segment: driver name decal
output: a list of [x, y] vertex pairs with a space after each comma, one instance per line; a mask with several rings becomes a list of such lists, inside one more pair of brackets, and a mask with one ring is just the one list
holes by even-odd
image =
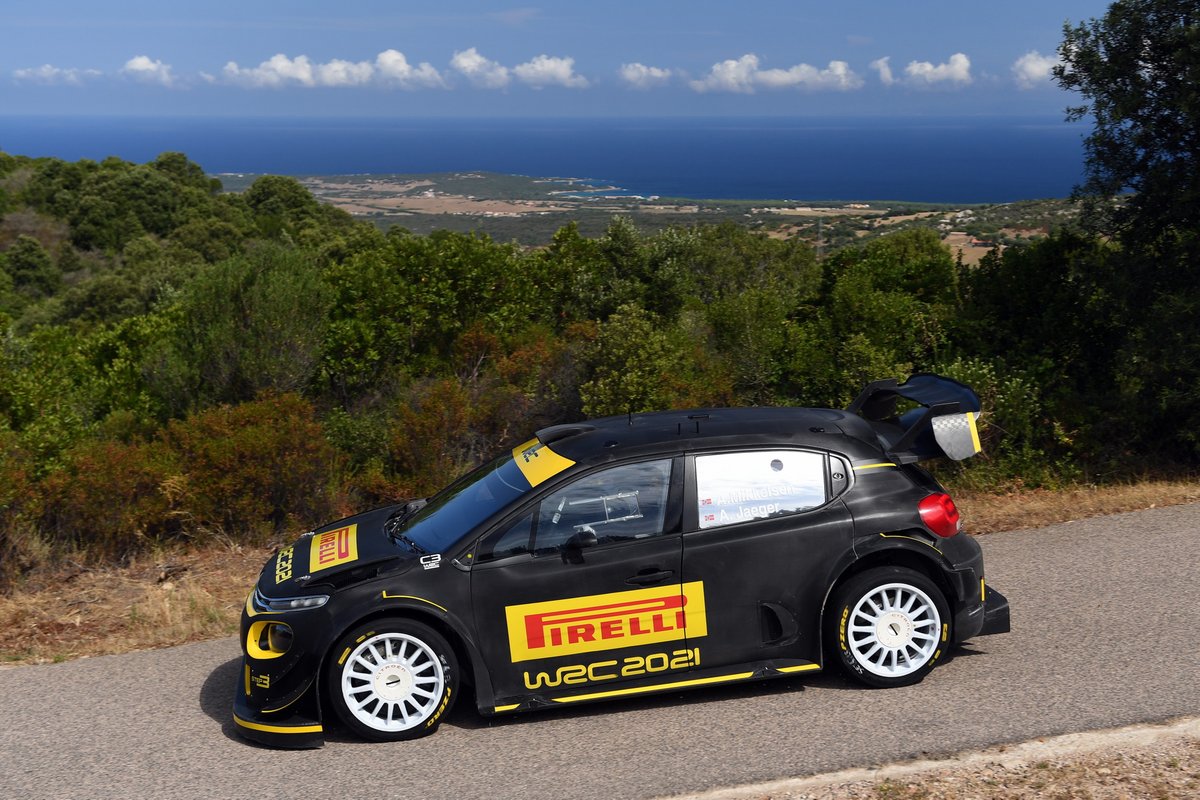
[[312, 573], [344, 563], [351, 562], [357, 559], [357, 524], [320, 533], [312, 537], [309, 562], [309, 572]]
[[703, 581], [675, 585], [509, 606], [505, 608], [512, 663], [663, 642], [703, 637], [707, 634]]

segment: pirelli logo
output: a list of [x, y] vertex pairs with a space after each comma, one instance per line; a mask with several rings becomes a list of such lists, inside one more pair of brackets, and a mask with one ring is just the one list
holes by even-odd
[[318, 571], [356, 560], [358, 556], [357, 551], [357, 525], [353, 524], [345, 527], [316, 534], [312, 539], [309, 562], [309, 572], [314, 573]]
[[606, 650], [612, 650], [655, 643], [703, 637], [707, 632], [703, 582], [698, 581], [683, 584], [550, 601], [509, 606], [505, 608], [512, 663]]

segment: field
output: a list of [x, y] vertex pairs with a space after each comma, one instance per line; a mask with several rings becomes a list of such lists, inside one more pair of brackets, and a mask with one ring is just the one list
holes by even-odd
[[[622, 188], [573, 177], [534, 177], [476, 172], [401, 175], [310, 175], [297, 177], [318, 199], [385, 228], [398, 225], [418, 234], [440, 229], [483, 233], [499, 241], [515, 241], [526, 246], [546, 245], [557, 230], [574, 220], [585, 237], [601, 236], [613, 215], [629, 215], [640, 229], [651, 232], [675, 225], [735, 221], [779, 238], [799, 237], [828, 250], [914, 227], [931, 227], [939, 231], [947, 245], [967, 263], [975, 263], [991, 249], [1031, 240], [1074, 222], [1078, 210], [1067, 200], [1026, 201], [994, 205], [936, 205], [896, 201], [703, 200], [631, 195]], [[227, 191], [243, 191], [258, 176], [250, 174], [220, 174]]]

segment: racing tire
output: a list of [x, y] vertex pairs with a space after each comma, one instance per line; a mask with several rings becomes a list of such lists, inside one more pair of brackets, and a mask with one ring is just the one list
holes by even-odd
[[330, 652], [326, 673], [326, 685], [329, 699], [341, 721], [353, 732], [363, 738], [380, 741], [409, 740], [432, 734], [451, 708], [458, 692], [458, 663], [453, 649], [442, 635], [425, 624], [404, 618], [385, 618], [371, 621], [355, 628], [341, 638]]
[[950, 611], [942, 591], [925, 575], [904, 567], [890, 566], [870, 569], [852, 577], [836, 589], [827, 608], [825, 635], [830, 655], [851, 679], [873, 688], [889, 688], [916, 684], [924, 678], [950, 647], [952, 621]]

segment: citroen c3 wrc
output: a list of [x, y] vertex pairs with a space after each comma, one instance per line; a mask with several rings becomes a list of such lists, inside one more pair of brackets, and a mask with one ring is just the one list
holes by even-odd
[[921, 373], [906, 380], [872, 382], [846, 410], [799, 408], [733, 408], [645, 413], [553, 426], [425, 499], [373, 510], [308, 532], [270, 559], [246, 602], [240, 627], [244, 659], [234, 702], [235, 726], [246, 738], [282, 747], [320, 747], [326, 723], [334, 719], [364, 739], [406, 740], [434, 732], [461, 694], [472, 696], [480, 714], [492, 715], [815, 672], [833, 663], [861, 685], [882, 688], [918, 683], [956, 645], [972, 637], [1009, 631], [1008, 601], [985, 581], [981, 548], [960, 529], [959, 513], [949, 495], [918, 462], [935, 457], [966, 458], [979, 452], [979, 399], [970, 388], [944, 377]]

